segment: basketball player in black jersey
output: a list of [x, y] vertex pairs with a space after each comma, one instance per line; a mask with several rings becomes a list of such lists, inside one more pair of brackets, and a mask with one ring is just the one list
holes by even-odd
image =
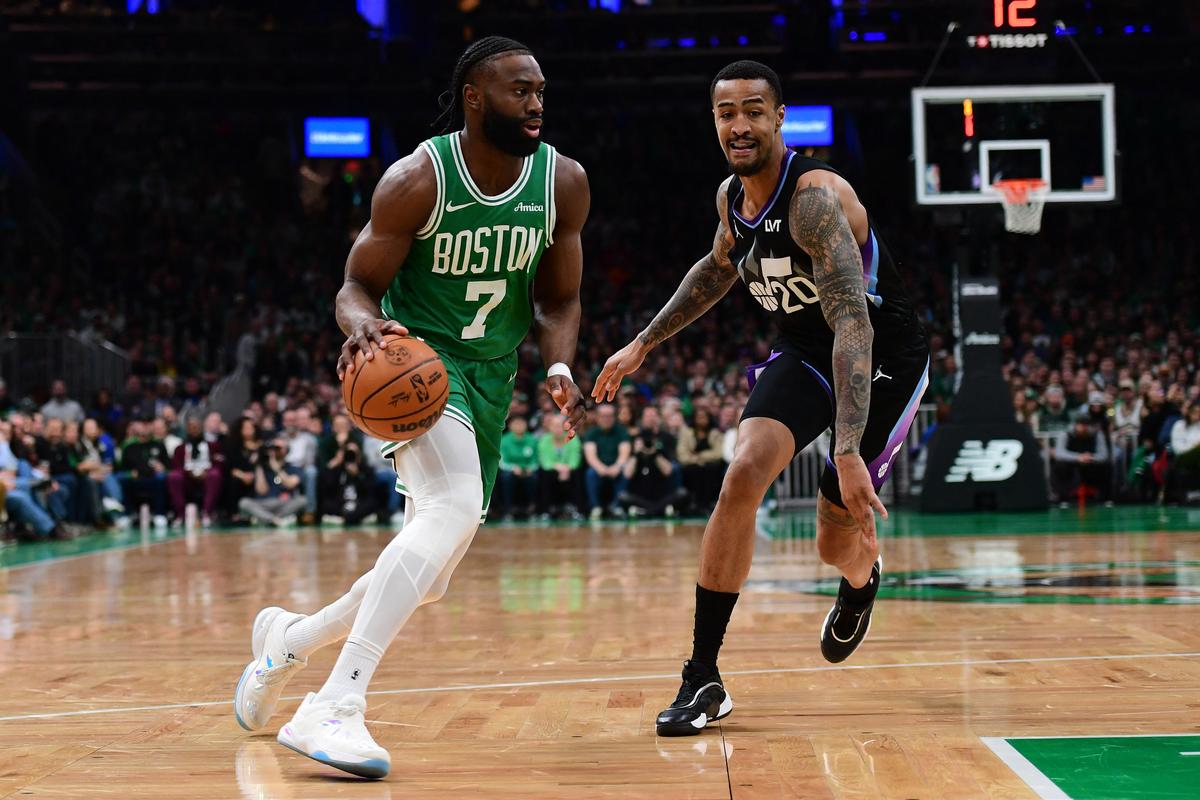
[[656, 718], [658, 735], [688, 735], [729, 714], [733, 705], [717, 669], [717, 657], [732, 610], [751, 564], [755, 535], [755, 515], [767, 489], [796, 454], [832, 425], [833, 438], [817, 504], [817, 549], [823, 561], [838, 568], [843, 576], [838, 596], [823, 625], [819, 642], [825, 659], [837, 663], [850, 656], [866, 636], [882, 567], [873, 514], [888, 514], [877, 496], [909, 428], [928, 381], [928, 349], [922, 328], [906, 297], [898, 271], [850, 184], [827, 164], [788, 151], [780, 134], [785, 112], [779, 79], [772, 69], [756, 62], [739, 60], [718, 73], [710, 89], [717, 135], [733, 174], [717, 192], [718, 225], [712, 251], [690, 269], [676, 293], [645, 330], [607, 361], [596, 382], [593, 397], [612, 399], [624, 377], [639, 369], [650, 350], [706, 312], [741, 278], [751, 295], [776, 322], [780, 333], [768, 360], [747, 370], [752, 389], [740, 423], [735, 453], [702, 540], [692, 656], [684, 665], [682, 686], [675, 701]]

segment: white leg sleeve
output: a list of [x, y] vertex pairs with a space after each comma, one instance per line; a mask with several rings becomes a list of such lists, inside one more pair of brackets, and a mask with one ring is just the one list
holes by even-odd
[[394, 459], [401, 479], [411, 492], [412, 518], [379, 556], [348, 640], [381, 653], [388, 647], [413, 611], [436, 585], [444, 584], [476, 532], [483, 503], [481, 474], [475, 437], [465, 426], [447, 417], [430, 431], [399, 450]]
[[[347, 593], [315, 613], [289, 627], [286, 634], [286, 641], [289, 651], [299, 658], [306, 658], [317, 650], [345, 639], [350, 632], [375, 570], [373, 569], [358, 579]], [[436, 602], [445, 594], [451, 575], [465, 554], [474, 535], [473, 530], [471, 535], [460, 544], [421, 601], [421, 605]], [[416, 515], [417, 503], [410, 497], [405, 504], [403, 533], [413, 522]], [[404, 452], [418, 443], [414, 442], [399, 451]], [[472, 452], [478, 453], [472, 441]]]

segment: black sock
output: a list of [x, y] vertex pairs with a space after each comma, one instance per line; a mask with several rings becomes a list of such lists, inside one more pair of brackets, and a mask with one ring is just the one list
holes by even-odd
[[846, 579], [842, 577], [839, 589], [839, 595], [849, 605], [856, 608], [862, 608], [870, 604], [874, 599], [878, 591], [879, 582], [876, 574], [873, 570], [867, 583], [861, 588], [853, 588]]
[[715, 670], [719, 651], [722, 645], [725, 632], [739, 594], [708, 590], [697, 583], [693, 651], [691, 660], [708, 666]]

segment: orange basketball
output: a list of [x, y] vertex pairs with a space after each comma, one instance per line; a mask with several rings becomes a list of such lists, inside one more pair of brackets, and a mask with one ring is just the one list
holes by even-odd
[[407, 336], [385, 335], [383, 349], [377, 350], [372, 360], [366, 360], [362, 352], [356, 353], [354, 370], [347, 372], [343, 385], [343, 395], [347, 410], [355, 425], [367, 434], [386, 441], [408, 441], [429, 430], [442, 415], [449, 396], [449, 382], [445, 365], [435, 351], [423, 341]]

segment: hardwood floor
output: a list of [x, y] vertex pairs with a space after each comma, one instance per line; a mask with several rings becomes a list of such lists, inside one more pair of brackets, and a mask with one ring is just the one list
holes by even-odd
[[[314, 611], [370, 568], [390, 531], [307, 530], [207, 533], [143, 542], [0, 569], [0, 797], [293, 798], [994, 798], [1008, 800], [1038, 797], [979, 737], [1200, 732], [1200, 632], [1194, 603], [1200, 600], [1200, 534], [1187, 531], [1006, 533], [1004, 516], [972, 535], [892, 536], [885, 541], [885, 587], [867, 643], [846, 665], [824, 663], [817, 646], [818, 629], [831, 601], [834, 572], [818, 562], [812, 538], [759, 539], [752, 577], [734, 614], [720, 666], [737, 708], [728, 719], [693, 738], [656, 739], [653, 716], [673, 698], [690, 640], [699, 526], [489, 527], [481, 531], [442, 602], [420, 609], [387, 654], [372, 684], [367, 725], [393, 756], [393, 773], [382, 783], [359, 782], [275, 745], [274, 731], [249, 735], [234, 722], [229, 699], [249, 652], [249, 623], [264, 604]], [[290, 684], [277, 723], [282, 724], [305, 692], [319, 687], [337, 652], [330, 647]]]

